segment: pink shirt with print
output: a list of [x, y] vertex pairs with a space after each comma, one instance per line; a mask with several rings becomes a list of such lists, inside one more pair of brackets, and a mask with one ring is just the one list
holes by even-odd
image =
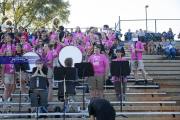
[[15, 70], [14, 72], [14, 64], [5, 64], [4, 67], [4, 73], [7, 74], [14, 74]]
[[92, 63], [94, 71], [94, 74], [98, 76], [100, 75], [104, 75], [105, 74], [109, 63], [107, 57], [105, 55], [101, 54], [94, 54], [90, 56], [88, 60], [91, 64]]

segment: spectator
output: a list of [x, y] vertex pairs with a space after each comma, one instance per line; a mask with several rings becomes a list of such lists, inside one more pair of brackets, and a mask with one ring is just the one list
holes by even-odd
[[144, 42], [145, 38], [145, 32], [141, 29], [139, 29], [138, 36], [138, 37], [140, 40], [140, 41]]
[[165, 40], [162, 36], [162, 46], [164, 53], [168, 60], [169, 59], [175, 59], [176, 53], [175, 44], [176, 43], [169, 40], [165, 41]]
[[147, 53], [149, 54], [153, 54], [155, 50], [155, 45], [153, 41], [154, 40], [152, 40], [148, 42], [147, 47]]
[[127, 31], [124, 36], [125, 36], [125, 41], [131, 41], [132, 39], [132, 33], [130, 29], [128, 29], [128, 33]]

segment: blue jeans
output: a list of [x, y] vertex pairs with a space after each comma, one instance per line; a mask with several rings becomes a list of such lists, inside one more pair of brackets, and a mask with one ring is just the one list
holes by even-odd
[[175, 58], [176, 54], [176, 49], [175, 48], [171, 48], [171, 49], [166, 48], [164, 51], [166, 57], [171, 58]]

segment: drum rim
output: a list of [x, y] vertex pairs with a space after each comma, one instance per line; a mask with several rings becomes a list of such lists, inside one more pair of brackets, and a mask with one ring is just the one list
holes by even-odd
[[[83, 55], [80, 49], [76, 46], [70, 45], [66, 45], [68, 46], [65, 46], [62, 48], [58, 54], [58, 60], [61, 65], [64, 66], [64, 63], [62, 64], [59, 58], [61, 57], [59, 57], [62, 50], [68, 47], [73, 47], [77, 49], [78, 49], [81, 54], [81, 61], [80, 62], [84, 61], [83, 60]], [[74, 62], [73, 62], [73, 64], [76, 64]], [[74, 65], [73, 65], [73, 66], [74, 66]]]

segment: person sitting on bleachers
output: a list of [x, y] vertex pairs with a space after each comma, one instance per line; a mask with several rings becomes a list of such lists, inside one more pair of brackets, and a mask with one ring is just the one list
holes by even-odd
[[165, 55], [168, 59], [175, 59], [176, 53], [175, 43], [176, 42], [172, 41], [167, 40], [166, 42], [162, 36], [162, 45], [163, 51]]

